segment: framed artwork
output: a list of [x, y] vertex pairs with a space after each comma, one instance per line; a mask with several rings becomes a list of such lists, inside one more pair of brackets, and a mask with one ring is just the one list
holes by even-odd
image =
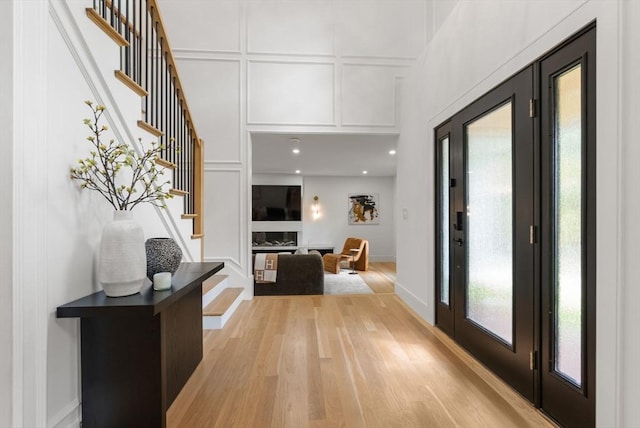
[[348, 224], [351, 225], [379, 224], [379, 194], [375, 193], [370, 194], [358, 193], [356, 194], [349, 194], [348, 199], [349, 204], [348, 219]]

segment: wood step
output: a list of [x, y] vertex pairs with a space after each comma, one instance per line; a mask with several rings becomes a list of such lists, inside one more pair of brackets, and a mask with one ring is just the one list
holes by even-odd
[[204, 236], [204, 234], [194, 234], [190, 236], [192, 240], [198, 239], [202, 239]]
[[129, 46], [129, 42], [119, 33], [96, 11], [92, 8], [87, 8], [86, 13], [89, 19], [92, 21], [104, 32], [115, 42], [122, 47]]
[[189, 194], [189, 192], [187, 191], [173, 188], [169, 190], [169, 193], [175, 196], [185, 196]]
[[224, 281], [228, 276], [229, 275], [214, 275], [202, 283], [202, 293], [203, 295], [207, 293], [215, 287]]
[[186, 214], [182, 214], [181, 217], [183, 219], [194, 219], [198, 217], [198, 214], [193, 214], [190, 213]]
[[[140, 120], [137, 121], [137, 126], [142, 129], [148, 132], [157, 137], [160, 137], [164, 135], [164, 132], [156, 128], [150, 124], [144, 121]], [[175, 165], [173, 163], [166, 161], [168, 164]]]
[[149, 93], [132, 79], [119, 69], [114, 72], [116, 78], [122, 82], [126, 86], [134, 92], [141, 97], [145, 97], [149, 95]]
[[177, 165], [171, 162], [161, 158], [157, 158], [156, 161], [156, 165], [158, 165], [165, 168], [172, 169], [172, 170], [177, 168]]
[[243, 288], [227, 288], [221, 292], [219, 296], [210, 303], [207, 307], [203, 309], [203, 316], [222, 316], [232, 305], [240, 295], [243, 291]]

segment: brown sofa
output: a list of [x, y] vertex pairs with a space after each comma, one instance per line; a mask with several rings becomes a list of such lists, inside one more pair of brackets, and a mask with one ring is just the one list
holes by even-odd
[[324, 293], [324, 274], [322, 257], [317, 253], [311, 253], [309, 254], [279, 254], [278, 258], [277, 279], [275, 283], [256, 283], [254, 279], [254, 296], [277, 295], [315, 295]]

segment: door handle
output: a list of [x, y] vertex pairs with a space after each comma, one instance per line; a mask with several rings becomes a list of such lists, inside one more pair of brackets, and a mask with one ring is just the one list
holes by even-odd
[[456, 239], [454, 239], [454, 242], [457, 243], [458, 246], [462, 246], [464, 244], [464, 240], [460, 238]]
[[461, 211], [457, 211], [456, 214], [456, 220], [454, 224], [454, 230], [461, 231], [463, 230], [463, 214]]

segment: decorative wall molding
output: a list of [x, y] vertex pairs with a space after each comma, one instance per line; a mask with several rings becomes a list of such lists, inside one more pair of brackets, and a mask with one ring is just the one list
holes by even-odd
[[418, 60], [417, 56], [398, 57], [388, 56], [369, 56], [347, 55], [343, 55], [342, 58], [345, 61], [352, 61], [358, 63], [385, 62], [390, 65], [397, 66], [403, 66], [410, 67]]
[[247, 126], [247, 130], [251, 133], [262, 134], [272, 133], [270, 134], [291, 134], [291, 135], [304, 133], [313, 134], [322, 134], [351, 135], [349, 134], [360, 135], [366, 134], [375, 135], [399, 136], [399, 132], [397, 128], [389, 127], [352, 126], [338, 125], [334, 126], [300, 125], [264, 124]]
[[[184, 33], [181, 34], [181, 29], [185, 27], [184, 22], [189, 22], [189, 17], [184, 16], [180, 16], [177, 21], [169, 19], [174, 11], [173, 7], [178, 8], [182, 7], [183, 0], [172, 0], [174, 1], [161, 2], [160, 7], [169, 37], [176, 35], [170, 40], [173, 45], [173, 52], [198, 51], [214, 52], [218, 54], [239, 54], [243, 51], [244, 45], [244, 32], [243, 28], [246, 20], [244, 10], [244, 0], [222, 1], [202, 1], [196, 2], [195, 8], [200, 17], [207, 17], [214, 12], [207, 7], [216, 7], [216, 2], [218, 7], [233, 6], [237, 17], [236, 27], [234, 32], [228, 33], [232, 38], [235, 32], [237, 43], [229, 44], [228, 49], [201, 49], [183, 48], [179, 46], [183, 40], [180, 35], [184, 37]], [[213, 36], [214, 40], [216, 35], [209, 34], [194, 33], [189, 26], [185, 26], [189, 28], [189, 36], [202, 40], [210, 40]], [[218, 13], [213, 19], [207, 19], [208, 26], [220, 27], [214, 19], [221, 14]], [[228, 19], [229, 17], [223, 9], [222, 13]], [[230, 23], [230, 20], [226, 20], [225, 23]], [[195, 25], [200, 25], [203, 23], [199, 22]], [[232, 18], [236, 21], [236, 15]]]
[[335, 54], [330, 55], [280, 52], [230, 52], [201, 49], [174, 49], [174, 55], [176, 59], [191, 59], [221, 61], [240, 61], [244, 58], [250, 61], [283, 61], [287, 62], [294, 61], [325, 62], [329, 62], [360, 65], [385, 65], [395, 67], [403, 67], [410, 68], [418, 61], [418, 57], [408, 57], [362, 56], [342, 56]]
[[264, 52], [250, 51], [246, 53], [249, 58], [257, 60], [262, 60], [267, 61], [271, 58], [276, 58], [282, 60], [285, 58], [305, 60], [316, 60], [320, 61], [335, 60], [337, 61], [339, 57], [334, 54], [316, 54], [278, 52]]
[[[247, 60], [247, 74], [246, 79], [247, 97], [246, 101], [247, 111], [247, 125], [259, 125], [272, 124], [290, 126], [329, 126], [336, 127], [335, 105], [336, 101], [335, 95], [336, 82], [335, 80], [336, 66], [335, 62], [317, 61], [268, 60], [253, 60]], [[256, 119], [251, 117], [251, 108], [254, 104], [253, 95], [255, 91], [252, 87], [252, 76], [255, 72], [251, 66], [259, 64], [278, 65], [307, 66], [322, 66], [331, 68], [332, 72], [331, 82], [325, 82], [333, 86], [331, 101], [331, 117], [328, 122], [320, 122], [312, 123], [303, 121], [299, 122], [272, 122]]]
[[222, 170], [228, 170], [232, 166], [236, 166], [238, 171], [244, 169], [244, 163], [240, 161], [236, 161], [214, 160], [216, 161], [210, 160], [205, 160], [204, 165], [205, 163], [205, 171], [217, 171], [216, 165], [221, 165], [220, 168]]
[[341, 69], [341, 81], [342, 85], [340, 93], [340, 105], [345, 106], [344, 75], [345, 70], [351, 67], [379, 69], [384, 68], [398, 70], [398, 73], [393, 75], [391, 85], [393, 85], [392, 96], [390, 103], [390, 110], [392, 113], [391, 121], [386, 123], [365, 123], [347, 122], [344, 118], [344, 111], [341, 111], [340, 120], [340, 125], [343, 127], [356, 127], [379, 128], [395, 128], [398, 126], [397, 121], [399, 106], [399, 91], [400, 89], [398, 83], [403, 77], [399, 72], [399, 70], [408, 67], [404, 67], [386, 64], [354, 63], [344, 63]]
[[[209, 64], [231, 64], [235, 65], [233, 72], [224, 69], [204, 68], [211, 74], [217, 74], [211, 77], [212, 84], [218, 84], [217, 89], [221, 88], [220, 83], [214, 82], [226, 76], [237, 79], [233, 96], [229, 95], [223, 99], [234, 98], [237, 102], [237, 108], [235, 112], [237, 119], [234, 124], [228, 121], [217, 123], [225, 128], [221, 132], [228, 134], [234, 134], [235, 141], [231, 141], [231, 135], [226, 135], [230, 141], [223, 141], [224, 148], [235, 147], [235, 153], [220, 153], [221, 150], [209, 149], [222, 141], [216, 139], [217, 135], [212, 138], [211, 132], [203, 132], [203, 127], [199, 126], [199, 134], [204, 137], [204, 158], [206, 163], [213, 156], [225, 156], [229, 159], [223, 159], [224, 162], [239, 162], [243, 157], [242, 131], [243, 115], [242, 95], [243, 69], [241, 59], [192, 57], [176, 57], [183, 71], [190, 62], [201, 62]], [[202, 94], [196, 97], [193, 92], [189, 93], [189, 79], [185, 79], [185, 96], [190, 103], [197, 124], [204, 122], [215, 121], [215, 114], [226, 114], [227, 110], [221, 112], [221, 103], [215, 104], [213, 109], [209, 108], [198, 110], [194, 99], [201, 103], [203, 98]], [[200, 74], [197, 80], [203, 88], [201, 92], [211, 91], [210, 87], [204, 88], [208, 85], [202, 82]], [[207, 117], [203, 119], [202, 112], [206, 112]], [[226, 91], [227, 87], [223, 85], [222, 89]], [[208, 96], [204, 99], [212, 98]]]
[[[289, 52], [267, 51], [262, 51], [256, 50], [251, 47], [251, 43], [249, 19], [249, 11], [248, 2], [244, 2], [244, 9], [242, 19], [244, 26], [244, 51], [251, 56], [252, 54], [259, 55], [280, 55], [284, 54], [288, 56]], [[331, 32], [333, 39], [332, 48], [334, 54], [328, 53], [304, 54], [305, 53], [296, 54], [302, 56], [310, 56], [331, 57], [335, 55], [336, 47], [335, 39], [336, 37], [336, 26], [334, 22], [332, 22], [332, 27]], [[332, 4], [332, 15], [335, 15], [335, 9]]]
[[232, 57], [218, 56], [212, 56], [204, 54], [198, 52], [206, 52], [204, 51], [197, 51], [197, 54], [195, 50], [193, 54], [185, 54], [185, 51], [179, 52], [174, 51], [174, 57], [176, 60], [193, 61], [199, 61], [222, 62], [235, 62], [240, 64], [243, 61], [241, 56]]
[[[243, 209], [245, 205], [243, 198], [238, 197], [236, 201], [237, 203], [236, 207], [238, 215], [237, 218], [237, 227], [240, 232], [240, 239], [237, 247], [237, 251], [227, 246], [225, 249], [228, 253], [219, 256], [211, 253], [207, 253], [207, 245], [205, 245], [205, 252], [203, 259], [208, 260], [223, 260], [228, 258], [231, 262], [235, 263], [241, 270], [244, 265], [246, 268], [246, 262], [245, 251], [248, 246], [247, 237], [244, 227], [243, 216], [247, 214]], [[241, 195], [246, 191], [247, 184], [245, 178], [246, 174], [244, 168], [232, 167], [219, 167], [214, 169], [205, 169], [205, 184], [207, 178], [219, 173], [227, 174], [230, 173], [237, 177], [237, 187], [234, 194]], [[215, 234], [208, 233], [205, 237], [205, 244], [208, 236], [212, 239], [216, 239]], [[207, 223], [205, 223], [205, 230], [211, 230]], [[205, 201], [205, 213], [207, 210], [207, 206]]]

